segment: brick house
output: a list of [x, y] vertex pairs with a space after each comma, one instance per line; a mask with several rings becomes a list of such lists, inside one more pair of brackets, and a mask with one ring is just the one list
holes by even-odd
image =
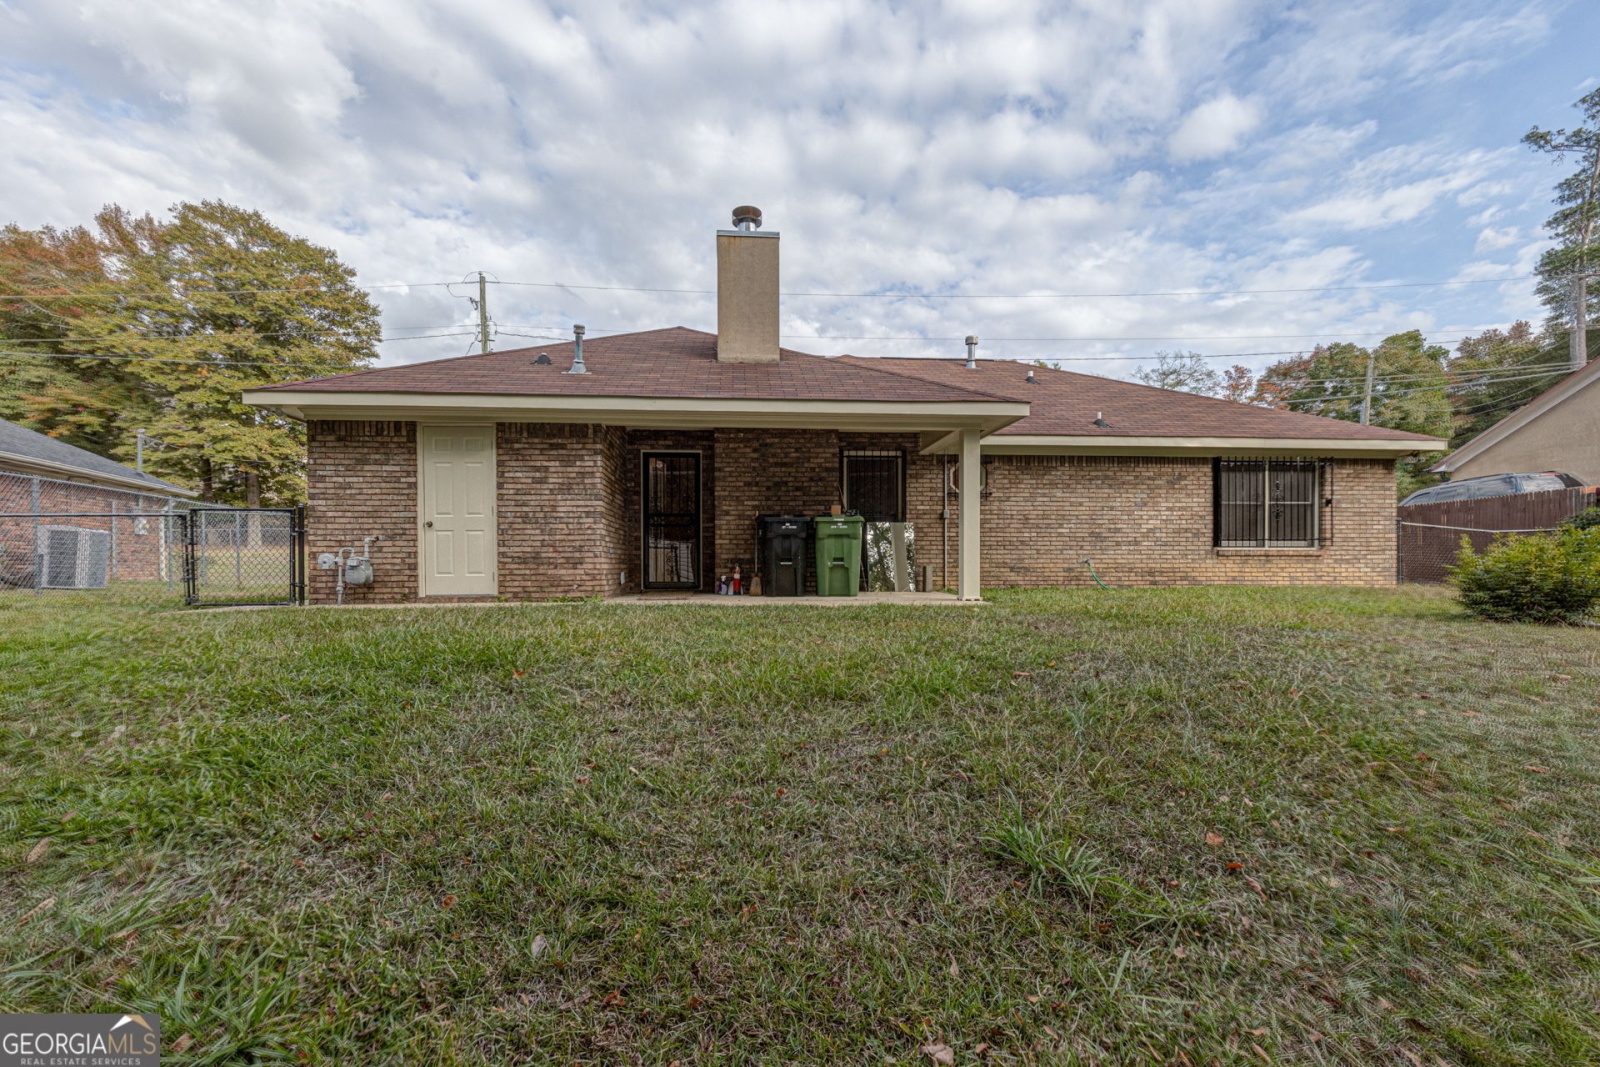
[[[1416, 435], [1003, 361], [826, 357], [779, 348], [778, 234], [761, 230], [753, 209], [739, 209], [733, 230], [717, 231], [718, 333], [666, 328], [569, 342], [282, 384], [246, 392], [245, 401], [306, 421], [309, 444], [309, 548], [327, 552], [377, 534], [374, 584], [345, 593], [352, 600], [604, 596], [660, 590], [712, 591], [720, 575], [756, 567], [758, 515], [823, 515], [836, 505], [892, 530], [914, 530], [916, 574], [969, 600], [989, 586], [1083, 585], [1093, 581], [1086, 559], [1108, 584], [1298, 583], [1384, 585], [1394, 582], [1395, 459], [1444, 444]], [[331, 575], [313, 571], [312, 600], [332, 599]]]
[[[100, 544], [104, 565], [96, 579], [155, 581], [166, 573], [168, 550], [163, 515], [176, 498], [193, 498], [194, 492], [11, 422], [0, 419], [0, 588], [36, 585], [38, 560], [51, 557], [41, 551], [53, 539], [87, 530], [106, 534]], [[45, 584], [67, 580], [66, 574], [45, 575]]]

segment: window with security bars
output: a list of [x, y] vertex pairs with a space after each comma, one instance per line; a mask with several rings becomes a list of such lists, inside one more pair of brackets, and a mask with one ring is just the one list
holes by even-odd
[[844, 450], [841, 457], [844, 506], [847, 510], [860, 515], [869, 523], [905, 521], [905, 453], [900, 450], [852, 450]]
[[1314, 460], [1218, 460], [1214, 464], [1214, 545], [1223, 548], [1315, 548], [1320, 546], [1320, 495], [1322, 463]]

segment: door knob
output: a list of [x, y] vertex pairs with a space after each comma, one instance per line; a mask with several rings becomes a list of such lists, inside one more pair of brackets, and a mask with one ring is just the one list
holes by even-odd
[[429, 529], [433, 528], [434, 524], [431, 520], [425, 522], [425, 528], [429, 528]]

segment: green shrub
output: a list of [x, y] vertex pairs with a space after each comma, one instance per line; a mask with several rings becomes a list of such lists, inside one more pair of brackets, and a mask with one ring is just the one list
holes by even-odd
[[1582, 529], [1588, 529], [1600, 527], [1600, 507], [1591, 507], [1565, 520], [1562, 525], [1569, 528]]
[[1600, 600], [1600, 527], [1581, 528], [1574, 526], [1549, 533], [1501, 536], [1483, 555], [1476, 555], [1465, 537], [1455, 566], [1449, 569], [1461, 603], [1473, 614], [1496, 621], [1575, 622], [1590, 614]]

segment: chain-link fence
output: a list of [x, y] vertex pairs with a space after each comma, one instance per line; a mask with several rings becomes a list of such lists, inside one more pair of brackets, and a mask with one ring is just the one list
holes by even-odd
[[1550, 533], [1559, 527], [1547, 527], [1523, 529], [1488, 529], [1440, 524], [1417, 523], [1400, 520], [1397, 525], [1397, 577], [1400, 582], [1439, 584], [1448, 581], [1448, 569], [1455, 564], [1464, 542], [1468, 543], [1475, 554], [1483, 554], [1500, 536]]
[[0, 589], [35, 592], [127, 586], [177, 598], [183, 596], [183, 541], [177, 501], [165, 496], [0, 471]]
[[303, 602], [305, 581], [303, 510], [213, 508], [174, 498], [0, 471], [0, 593], [25, 592], [40, 596], [62, 590], [115, 591], [132, 596], [191, 604], [263, 604]]

